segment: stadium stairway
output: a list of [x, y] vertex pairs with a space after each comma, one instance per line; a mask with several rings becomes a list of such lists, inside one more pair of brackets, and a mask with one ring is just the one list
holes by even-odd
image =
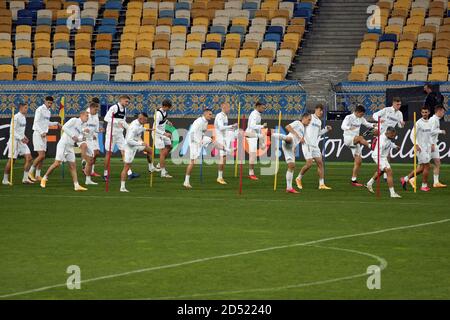
[[313, 18], [310, 32], [305, 35], [305, 43], [300, 54], [296, 60], [296, 64], [288, 77], [300, 80], [308, 95], [307, 107], [312, 108], [317, 103], [324, 103], [330, 106], [334, 105], [331, 83], [336, 83], [346, 80], [363, 37], [367, 29], [366, 24], [368, 16], [365, 12], [369, 6], [375, 4], [376, 0], [321, 0], [319, 4], [319, 10]]

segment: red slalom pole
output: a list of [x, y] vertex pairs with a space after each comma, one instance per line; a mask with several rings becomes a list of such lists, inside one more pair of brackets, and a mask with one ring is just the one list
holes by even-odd
[[377, 145], [377, 160], [378, 158], [377, 165], [377, 189], [376, 193], [378, 198], [380, 197], [380, 173], [381, 175], [380, 168], [380, 118], [378, 119], [377, 128], [378, 132]]
[[244, 127], [245, 119], [245, 115], [243, 115], [242, 120], [242, 143], [241, 141], [242, 149], [241, 156], [242, 158], [240, 164], [240, 175], [239, 180], [240, 178], [239, 187], [239, 195], [243, 194], [242, 193], [243, 181], [243, 162], [245, 159], [245, 135], [244, 131], [245, 125]]
[[106, 190], [104, 191], [109, 192], [109, 188], [110, 172], [110, 168], [112, 152], [111, 147], [112, 149], [112, 136], [114, 117], [114, 113], [112, 113], [111, 123], [110, 128], [111, 128], [110, 133], [110, 138], [109, 149], [108, 154], [109, 152], [109, 157], [107, 167], [107, 178], [105, 186]]

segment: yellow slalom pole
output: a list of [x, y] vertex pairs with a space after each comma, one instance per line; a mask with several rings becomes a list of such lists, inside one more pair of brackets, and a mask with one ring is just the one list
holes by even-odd
[[[152, 163], [154, 163], [155, 149], [156, 131], [153, 131], [154, 135], [153, 136], [151, 131], [150, 134], [151, 138], [152, 136]], [[153, 170], [150, 175], [150, 186], [152, 189], [153, 185]], [[156, 122], [157, 110], [155, 110], [154, 116], [154, 120], [153, 124], [155, 130], [156, 128]]]
[[413, 132], [414, 142], [414, 181], [414, 193], [418, 192], [417, 191], [417, 175], [416, 171], [417, 167], [417, 155], [416, 136], [416, 112], [414, 112], [413, 120], [414, 122]]
[[15, 143], [15, 117], [15, 108], [13, 105], [12, 110], [11, 129], [11, 135], [10, 146], [11, 150], [10, 167], [10, 185], [13, 185], [13, 173], [14, 163]]
[[[235, 171], [234, 176], [237, 177], [238, 175], [238, 168], [239, 150], [239, 145], [237, 145], [236, 148], [235, 169]], [[238, 105], [238, 116], [237, 120], [238, 130], [240, 130], [240, 123], [241, 105], [239, 100]], [[237, 140], [237, 144], [239, 144], [239, 137]], [[244, 143], [243, 141], [242, 143]]]
[[[277, 187], [277, 179], [279, 167], [279, 157], [278, 153], [279, 149], [280, 139], [277, 139], [277, 147], [275, 151], [276, 159], [275, 158], [276, 164], [275, 168], [274, 185], [274, 191], [276, 191]], [[280, 109], [278, 120], [278, 135], [280, 134], [281, 124], [282, 113]]]

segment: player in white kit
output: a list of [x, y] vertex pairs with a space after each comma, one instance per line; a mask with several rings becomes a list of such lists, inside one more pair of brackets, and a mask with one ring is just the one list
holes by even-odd
[[128, 128], [125, 140], [124, 151], [124, 165], [123, 169], [121, 173], [121, 183], [120, 192], [129, 192], [126, 188], [126, 181], [128, 176], [128, 172], [134, 159], [137, 152], [146, 152], [147, 160], [150, 166], [152, 162], [151, 154], [152, 156], [152, 149], [148, 144], [143, 141], [142, 136], [145, 131], [152, 131], [152, 129], [147, 129], [143, 126], [148, 122], [148, 115], [145, 113], [139, 113], [138, 118], [131, 122]]
[[429, 119], [432, 125], [432, 131], [433, 133], [431, 137], [432, 139], [432, 147], [431, 158], [433, 161], [434, 166], [433, 171], [433, 188], [444, 188], [448, 186], [440, 182], [439, 178], [441, 162], [440, 159], [440, 155], [438, 143], [438, 136], [440, 135], [435, 133], [438, 131], [442, 134], [446, 134], [445, 130], [440, 130], [440, 121], [444, 116], [447, 110], [441, 105], [437, 105], [434, 110], [435, 114]]
[[251, 113], [248, 119], [248, 123], [247, 128], [245, 134], [247, 141], [249, 149], [249, 179], [254, 180], [258, 180], [258, 178], [254, 172], [254, 166], [257, 160], [258, 142], [261, 149], [265, 149], [265, 137], [262, 133], [262, 129], [267, 128], [267, 123], [261, 124], [261, 115], [265, 110], [265, 105], [261, 102], [257, 102], [255, 105], [255, 108]]
[[83, 128], [83, 123], [88, 122], [88, 111], [81, 111], [79, 118], [72, 118], [67, 122], [66, 122], [62, 128], [63, 132], [60, 140], [57, 145], [55, 161], [48, 169], [41, 181], [40, 186], [45, 189], [50, 174], [64, 162], [68, 162], [69, 171], [70, 171], [74, 185], [74, 191], [86, 191], [87, 189], [79, 185], [78, 181], [76, 165], [76, 159], [74, 149], [74, 145], [78, 142], [80, 142], [85, 139], [85, 134], [89, 134], [89, 128]]
[[[228, 122], [228, 115], [231, 108], [229, 103], [221, 103], [221, 112], [216, 115], [214, 123], [215, 133], [215, 141], [220, 144], [228, 148], [231, 148], [231, 141], [234, 136], [234, 132], [237, 127], [237, 124], [229, 125]], [[225, 185], [227, 184], [223, 177], [223, 173], [226, 161], [227, 152], [223, 150], [219, 150], [219, 155], [218, 176], [216, 181], [220, 184]]]
[[[417, 157], [418, 167], [416, 171], [416, 175], [422, 174], [422, 184], [420, 190], [426, 192], [430, 191], [428, 184], [428, 177], [429, 173], [432, 149], [432, 135], [440, 133], [440, 130], [432, 127], [432, 124], [429, 119], [430, 111], [427, 106], [424, 105], [421, 109], [422, 118], [416, 121], [416, 141]], [[416, 182], [414, 178], [414, 170], [407, 176], [401, 178], [401, 183], [405, 191], [408, 181], [414, 189]], [[411, 130], [410, 139], [414, 144], [414, 130]]]
[[[389, 126], [390, 127], [394, 128], [398, 127], [403, 128], [405, 124], [403, 120], [403, 113], [400, 111], [401, 107], [401, 99], [398, 97], [393, 97], [392, 107], [386, 107], [374, 113], [372, 117], [376, 121], [380, 120], [380, 135], [384, 134]], [[383, 175], [384, 179], [387, 179], [387, 175], [385, 172]]]
[[38, 155], [34, 160], [29, 172], [29, 179], [34, 182], [41, 179], [41, 170], [43, 163], [45, 159], [47, 148], [47, 134], [50, 126], [56, 126], [61, 127], [60, 123], [50, 121], [51, 115], [51, 110], [54, 101], [53, 97], [49, 96], [45, 98], [44, 104], [37, 108], [35, 114], [32, 130], [33, 128], [33, 135], [32, 139], [34, 151], [38, 153]]
[[[385, 173], [387, 174], [387, 182], [391, 198], [401, 198], [401, 196], [396, 193], [394, 187], [393, 177], [393, 173], [389, 161], [389, 155], [392, 149], [399, 147], [392, 142], [396, 135], [396, 131], [394, 127], [387, 127], [377, 140], [372, 153], [372, 158], [375, 163], [378, 164], [378, 142], [380, 153], [379, 162], [380, 174]], [[378, 176], [378, 169], [367, 183], [366, 186], [370, 192], [374, 194], [373, 185], [376, 180]]]
[[295, 152], [297, 145], [301, 143], [302, 145], [306, 143], [305, 138], [306, 127], [311, 123], [311, 113], [304, 113], [301, 117], [301, 119], [293, 122], [286, 126], [286, 130], [289, 132], [287, 135], [275, 133], [273, 136], [274, 138], [282, 140], [282, 148], [288, 168], [286, 174], [286, 182], [287, 186], [286, 191], [288, 193], [300, 193], [292, 187], [293, 177], [295, 170]]
[[320, 137], [328, 132], [332, 129], [330, 125], [322, 129], [322, 121], [320, 120], [323, 116], [324, 110], [323, 105], [320, 104], [315, 107], [315, 111], [311, 118], [311, 123], [306, 127], [305, 138], [305, 142], [302, 146], [302, 151], [306, 161], [305, 165], [303, 166], [296, 179], [297, 188], [302, 189], [302, 179], [305, 174], [312, 166], [314, 161], [316, 161], [319, 178], [319, 190], [327, 190], [332, 189], [325, 185], [324, 178], [324, 167], [322, 158], [322, 154], [319, 145]]
[[85, 162], [85, 166], [83, 170], [86, 177], [85, 185], [97, 185], [97, 183], [91, 180], [93, 161], [94, 157], [99, 153], [99, 146], [97, 138], [100, 131], [98, 112], [99, 108], [99, 103], [91, 102], [87, 111], [89, 115], [88, 121], [85, 123], [83, 123], [83, 128], [89, 128], [89, 133], [86, 134], [86, 139], [78, 143], [81, 151], [81, 155], [84, 162]]
[[[28, 175], [32, 160], [31, 152], [28, 146], [29, 140], [25, 135], [26, 123], [26, 116], [28, 109], [28, 105], [22, 102], [19, 106], [19, 111], [14, 116], [14, 142], [12, 135], [12, 130], [11, 130], [9, 139], [7, 143], [8, 155], [8, 159], [4, 171], [4, 176], [2, 182], [3, 185], [10, 185], [9, 177], [13, 158], [13, 161], [18, 158], [18, 156], [24, 156], [25, 161], [24, 166], [24, 172], [22, 180], [22, 183], [27, 184], [31, 184], [34, 182], [29, 179]], [[12, 128], [13, 122], [12, 118], [10, 128]]]
[[354, 159], [354, 164], [351, 181], [351, 185], [358, 187], [363, 187], [363, 185], [357, 181], [357, 178], [362, 162], [361, 152], [362, 150], [361, 146], [365, 146], [370, 149], [370, 143], [363, 138], [360, 134], [360, 129], [362, 125], [368, 128], [375, 128], [377, 124], [373, 124], [369, 122], [363, 117], [365, 113], [365, 108], [361, 105], [357, 105], [353, 113], [345, 117], [342, 123], [341, 128], [343, 131], [344, 145], [348, 147], [351, 151]]
[[168, 112], [171, 109], [172, 105], [171, 101], [166, 99], [162, 103], [162, 107], [157, 110], [156, 115], [156, 121], [153, 126], [154, 131], [152, 133], [155, 140], [155, 149], [158, 149], [160, 153], [159, 169], [152, 169], [155, 171], [161, 171], [161, 178], [172, 178], [172, 176], [167, 172], [166, 167], [166, 158], [169, 154], [172, 149], [171, 133], [165, 131], [166, 124], [171, 126], [171, 121], [167, 120]]

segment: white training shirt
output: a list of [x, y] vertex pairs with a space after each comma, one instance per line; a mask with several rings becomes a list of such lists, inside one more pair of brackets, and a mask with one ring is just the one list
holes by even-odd
[[214, 123], [216, 137], [219, 139], [222, 139], [224, 142], [227, 136], [227, 131], [231, 130], [233, 126], [232, 125], [228, 125], [228, 119], [227, 115], [223, 112], [220, 112], [220, 113], [216, 115]]
[[[305, 127], [301, 121], [297, 120], [289, 124], [289, 125], [294, 131], [299, 136], [304, 138], [305, 136]], [[300, 142], [299, 138], [294, 134], [293, 133], [289, 133], [288, 136], [292, 138], [293, 142], [292, 144], [293, 146], [297, 146]]]
[[394, 107], [390, 106], [392, 107], [388, 107], [384, 108], [373, 114], [373, 118], [376, 122], [379, 119], [383, 120], [383, 121], [380, 126], [381, 128], [381, 133], [384, 133], [388, 127], [392, 127], [395, 128], [396, 126], [400, 127], [400, 128], [404, 126], [402, 125], [403, 119], [403, 115], [401, 111], [397, 110]]
[[440, 130], [440, 119], [435, 113], [430, 119], [429, 121], [431, 125], [431, 133], [432, 131], [431, 138], [431, 144], [432, 144], [436, 145], [438, 142], [438, 138], [439, 134], [443, 134], [444, 132], [444, 130]]
[[321, 136], [328, 132], [328, 131], [327, 127], [322, 129], [322, 121], [314, 114], [312, 114], [310, 124], [306, 127], [305, 132], [305, 143], [310, 146], [318, 147], [319, 141]]
[[[428, 150], [431, 148], [432, 142], [432, 135], [439, 134], [440, 130], [436, 128], [432, 128], [432, 122], [429, 120], [425, 120], [422, 118], [416, 121], [416, 144], [418, 144], [420, 148], [424, 150]], [[414, 129], [412, 129], [411, 132], [410, 136], [410, 140], [414, 143]]]
[[98, 114], [92, 115], [91, 116], [90, 112], [88, 108], [87, 111], [89, 114], [88, 121], [82, 125], [83, 130], [85, 128], [89, 129], [89, 132], [85, 134], [86, 138], [86, 139], [91, 141], [97, 139], [98, 134], [100, 125], [99, 124], [99, 118]]
[[354, 113], [351, 114], [346, 116], [340, 128], [344, 131], [343, 135], [349, 137], [353, 137], [353, 138], [359, 135], [360, 135], [360, 129], [361, 125], [363, 125], [368, 128], [374, 128], [374, 124], [371, 123], [367, 121], [364, 117], [358, 118]]
[[[120, 111], [125, 113], [125, 118], [126, 116], [126, 108], [124, 107], [119, 103], [116, 104], [110, 107], [107, 113], [104, 118], [104, 120], [108, 123], [107, 125], [106, 134], [110, 135], [111, 131], [111, 123], [113, 114], [116, 114], [120, 109]], [[113, 135], [118, 135], [123, 134], [124, 129], [128, 129], [128, 124], [127, 124], [125, 119], [122, 119], [114, 117], [113, 126]], [[122, 127], [119, 125], [122, 124]]]
[[85, 139], [85, 137], [83, 131], [83, 123], [81, 119], [79, 118], [71, 118], [69, 121], [64, 124], [62, 128], [63, 132], [60, 142], [64, 143], [65, 144], [73, 146], [76, 142], [71, 138], [76, 137], [77, 137], [79, 142]]
[[[19, 141], [23, 140], [25, 138], [26, 120], [26, 116], [19, 112], [18, 113], [14, 115], [14, 140]], [[12, 130], [10, 130], [10, 142], [12, 139]], [[11, 129], [13, 125], [13, 123], [12, 118], [11, 120]]]
[[260, 112], [255, 109], [255, 110], [252, 111], [248, 119], [248, 126], [246, 130], [246, 133], [253, 133], [257, 135], [261, 135], [261, 131], [263, 127], [261, 124], [261, 116]]
[[208, 122], [203, 116], [198, 118], [193, 122], [193, 123], [190, 130], [190, 142], [192, 143], [201, 144], [202, 142], [203, 137], [207, 130], [208, 126]]
[[[391, 149], [395, 148], [397, 146], [385, 135], [387, 134], [382, 134], [379, 139], [380, 143], [380, 158], [387, 159], [390, 153]], [[372, 158], [377, 160], [378, 156], [378, 145], [376, 144], [375, 143], [375, 147], [372, 153]], [[377, 142], [378, 144], [378, 139]]]
[[58, 122], [51, 122], [50, 120], [51, 116], [51, 112], [49, 108], [44, 104], [42, 105], [36, 109], [34, 120], [32, 130], [37, 132], [41, 135], [45, 133], [48, 133], [49, 127], [50, 126], [54, 126], [58, 124]]
[[162, 123], [161, 123], [163, 120], [163, 114], [165, 118], [166, 116], [167, 118], [167, 111], [164, 111], [161, 107], [156, 113], [156, 120], [154, 124], [153, 129], [155, 129], [156, 134], [160, 135], [164, 135], [166, 131], [165, 132], [165, 128], [167, 121], [165, 121]]
[[130, 125], [128, 127], [126, 137], [125, 139], [127, 144], [132, 147], [143, 146], [144, 144], [143, 140], [142, 139], [142, 135], [145, 131], [146, 130], [144, 126], [140, 123], [138, 119], [132, 121]]

